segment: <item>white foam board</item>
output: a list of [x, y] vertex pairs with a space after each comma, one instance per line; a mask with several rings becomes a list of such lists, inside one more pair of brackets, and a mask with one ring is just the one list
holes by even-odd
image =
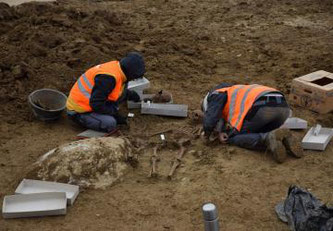
[[285, 122], [281, 127], [281, 128], [290, 129], [307, 129], [308, 123], [307, 125], [307, 121], [296, 117], [291, 117], [289, 118], [288, 118]]
[[55, 0], [0, 0], [0, 2], [2, 2], [6, 3], [11, 6], [14, 6], [29, 2], [55, 2]]
[[187, 117], [188, 111], [188, 105], [178, 104], [166, 104], [154, 103], [146, 102], [148, 103], [142, 102], [141, 107], [141, 114], [146, 114], [159, 115], [166, 116], [183, 117]]
[[13, 195], [5, 196], [3, 202], [2, 213], [4, 218], [34, 217], [45, 216], [62, 215], [66, 214], [66, 205], [67, 201], [66, 197], [66, 193], [62, 192], [51, 192], [49, 193], [38, 193], [17, 195]]
[[23, 179], [16, 189], [15, 194], [29, 194], [33, 193], [54, 192], [62, 192], [66, 193], [67, 203], [68, 204], [72, 206], [79, 193], [79, 186], [75, 185], [61, 183], [45, 181], [27, 179]]
[[88, 129], [83, 132], [78, 134], [77, 137], [89, 138], [98, 137], [103, 137], [107, 135], [107, 133], [102, 132], [89, 129]]
[[138, 92], [143, 91], [145, 89], [146, 89], [150, 87], [150, 81], [144, 77], [139, 79], [138, 79], [130, 81], [129, 81], [127, 89], [132, 90], [134, 90]]
[[326, 149], [326, 147], [331, 139], [333, 135], [333, 129], [331, 128], [323, 128], [319, 126], [315, 126], [317, 127], [312, 127], [307, 133], [303, 139], [302, 142], [302, 147], [303, 149], [320, 150], [322, 151]]

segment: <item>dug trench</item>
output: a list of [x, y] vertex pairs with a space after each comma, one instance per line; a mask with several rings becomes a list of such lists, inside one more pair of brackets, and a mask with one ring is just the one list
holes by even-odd
[[[240, 0], [220, 1], [167, 0], [97, 1], [60, 0], [53, 3], [28, 3], [13, 7], [0, 3], [0, 101], [1, 105], [0, 126], [0, 198], [13, 193], [17, 185], [26, 175], [31, 165], [42, 155], [52, 149], [72, 141], [82, 129], [72, 124], [65, 116], [53, 123], [43, 123], [33, 118], [27, 103], [27, 96], [33, 91], [40, 88], [54, 88], [67, 94], [76, 80], [84, 70], [96, 64], [114, 59], [120, 59], [126, 52], [136, 50], [143, 54], [147, 65], [146, 77], [151, 81], [153, 93], [163, 89], [172, 93], [174, 102], [188, 104], [191, 111], [199, 108], [200, 101], [209, 89], [220, 82], [241, 83], [258, 83], [278, 88], [288, 96], [293, 78], [318, 70], [333, 72], [332, 60], [333, 52], [332, 40], [333, 36], [333, 6], [330, 0], [316, 1], [305, 0], [287, 1]], [[283, 165], [276, 164], [268, 154], [223, 145], [205, 146], [198, 138], [190, 145], [172, 179], [168, 181], [167, 176], [178, 149], [171, 145], [159, 151], [158, 178], [148, 178], [153, 147], [149, 145], [140, 153], [138, 166], [129, 170], [122, 180], [104, 190], [88, 189], [81, 192], [74, 206], [70, 207], [66, 216], [59, 217], [7, 220], [0, 218], [0, 229], [8, 230], [69, 230], [203, 230], [203, 224], [200, 208], [205, 201], [214, 201], [219, 208], [221, 229], [226, 230], [288, 230], [287, 226], [279, 221], [274, 212], [274, 206], [285, 197], [289, 184], [296, 184], [307, 188], [324, 201], [333, 201], [333, 147], [330, 143], [325, 152], [307, 151], [302, 159], [289, 158]], [[134, 111], [135, 117], [130, 120], [130, 128], [123, 131], [127, 136], [144, 139], [147, 135], [171, 128], [181, 128], [189, 132], [195, 127], [190, 119], [177, 119], [140, 115], [139, 111]], [[333, 114], [319, 115], [302, 108], [292, 106], [294, 116], [307, 120], [311, 126], [318, 122], [324, 126], [333, 127]], [[151, 136], [148, 141], [152, 143], [159, 143], [159, 136]], [[300, 141], [305, 132], [295, 132]], [[172, 139], [172, 133], [166, 132], [166, 140]]]

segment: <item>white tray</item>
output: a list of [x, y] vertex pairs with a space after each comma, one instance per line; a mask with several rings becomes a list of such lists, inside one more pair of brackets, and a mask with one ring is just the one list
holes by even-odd
[[15, 192], [15, 194], [29, 194], [34, 193], [55, 192], [62, 192], [66, 193], [67, 203], [68, 204], [72, 206], [74, 202], [79, 193], [79, 187], [80, 186], [61, 183], [44, 181], [37, 180], [23, 179], [17, 188]]
[[326, 149], [326, 147], [331, 139], [333, 135], [333, 129], [331, 128], [323, 128], [319, 125], [320, 126], [316, 125], [318, 126], [313, 127], [309, 130], [305, 136], [302, 141], [302, 148], [305, 149], [320, 150], [322, 151]]
[[3, 202], [2, 213], [4, 218], [9, 218], [32, 217], [44, 216], [59, 215], [66, 215], [66, 194], [63, 192], [53, 192], [51, 193], [38, 193], [22, 195], [15, 195], [5, 196]]

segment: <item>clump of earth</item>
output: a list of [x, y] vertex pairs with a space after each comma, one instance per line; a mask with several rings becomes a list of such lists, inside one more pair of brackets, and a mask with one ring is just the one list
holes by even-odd
[[63, 145], [50, 151], [41, 157], [31, 173], [33, 177], [38, 179], [58, 182], [76, 184], [85, 188], [89, 187], [94, 188], [104, 188], [111, 185], [121, 178], [125, 173], [128, 166], [125, 159], [131, 154], [132, 150], [131, 145], [125, 138], [104, 137], [102, 138], [95, 138], [77, 141]]

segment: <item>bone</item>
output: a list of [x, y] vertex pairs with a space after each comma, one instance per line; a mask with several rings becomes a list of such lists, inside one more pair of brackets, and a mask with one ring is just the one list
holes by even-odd
[[170, 181], [171, 180], [174, 174], [176, 169], [178, 168], [182, 161], [182, 159], [186, 151], [186, 147], [184, 146], [188, 146], [191, 142], [191, 140], [190, 139], [186, 139], [182, 138], [184, 139], [180, 139], [177, 143], [180, 147], [178, 154], [178, 155], [174, 161], [172, 166], [167, 177]]
[[149, 174], [148, 177], [157, 177], [158, 175], [157, 170], [157, 166], [156, 166], [158, 161], [160, 161], [160, 159], [157, 153], [158, 147], [159, 146], [155, 146], [153, 149], [153, 154], [151, 158], [151, 169]]

